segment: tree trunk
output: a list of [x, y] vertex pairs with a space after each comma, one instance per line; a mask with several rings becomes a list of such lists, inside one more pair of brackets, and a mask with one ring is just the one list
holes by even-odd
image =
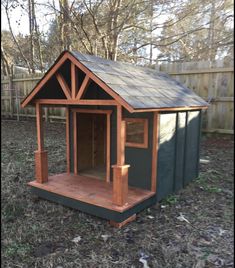
[[28, 0], [29, 19], [29, 25], [30, 41], [30, 66], [33, 74], [34, 72], [35, 74], [34, 61], [34, 53], [35, 55], [34, 48], [34, 17], [33, 12], [34, 14], [34, 1], [32, 0]]

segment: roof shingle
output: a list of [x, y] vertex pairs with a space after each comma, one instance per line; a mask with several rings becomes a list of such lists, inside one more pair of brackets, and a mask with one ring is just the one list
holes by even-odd
[[208, 106], [207, 102], [206, 102], [192, 91], [168, 75], [149, 68], [147, 68], [136, 66], [126, 63], [116, 62], [98, 57], [89, 55], [85, 55], [78, 52], [71, 52], [73, 56], [79, 60], [79, 61], [112, 89], [116, 93], [135, 109], [165, 108], [174, 107], [183, 107]]

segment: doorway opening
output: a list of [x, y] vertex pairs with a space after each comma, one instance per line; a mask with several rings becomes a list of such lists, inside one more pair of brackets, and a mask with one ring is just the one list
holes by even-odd
[[97, 113], [94, 111], [90, 111], [83, 110], [82, 112], [76, 111], [77, 145], [77, 169], [78, 175], [86, 176], [96, 178], [107, 181], [109, 181], [110, 171], [110, 114], [105, 111]]

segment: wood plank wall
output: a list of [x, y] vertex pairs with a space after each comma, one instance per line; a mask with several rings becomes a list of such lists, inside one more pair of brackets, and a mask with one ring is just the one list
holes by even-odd
[[[211, 104], [208, 110], [203, 113], [202, 126], [204, 131], [209, 132], [214, 132], [230, 134], [234, 134], [234, 77], [233, 79], [234, 71], [233, 61], [225, 58], [221, 60], [213, 62], [203, 61], [200, 62], [166, 63], [156, 66], [156, 69], [169, 74], [174, 78], [193, 90], [200, 96]], [[24, 74], [17, 74], [11, 79], [2, 76], [1, 85], [1, 92], [2, 116], [18, 118], [18, 120], [22, 117], [35, 117], [35, 109], [32, 107], [21, 108], [19, 104], [22, 99], [29, 93], [42, 76], [41, 74], [28, 75]], [[46, 108], [45, 114], [46, 120], [53, 120], [61, 119], [65, 121], [66, 113], [64, 108]]]

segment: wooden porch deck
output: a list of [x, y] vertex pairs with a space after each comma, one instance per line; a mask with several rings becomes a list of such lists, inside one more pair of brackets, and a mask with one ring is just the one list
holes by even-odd
[[85, 176], [82, 176], [64, 173], [64, 174], [53, 175], [48, 177], [48, 182], [44, 183], [39, 183], [35, 181], [29, 182], [28, 185], [50, 192], [73, 199], [97, 206], [112, 210], [119, 212], [122, 212], [129, 209], [139, 203], [153, 196], [156, 193], [149, 191], [133, 187], [129, 187], [128, 191], [128, 195], [127, 202], [124, 206], [117, 206], [112, 203], [112, 183], [105, 182], [105, 181]]

